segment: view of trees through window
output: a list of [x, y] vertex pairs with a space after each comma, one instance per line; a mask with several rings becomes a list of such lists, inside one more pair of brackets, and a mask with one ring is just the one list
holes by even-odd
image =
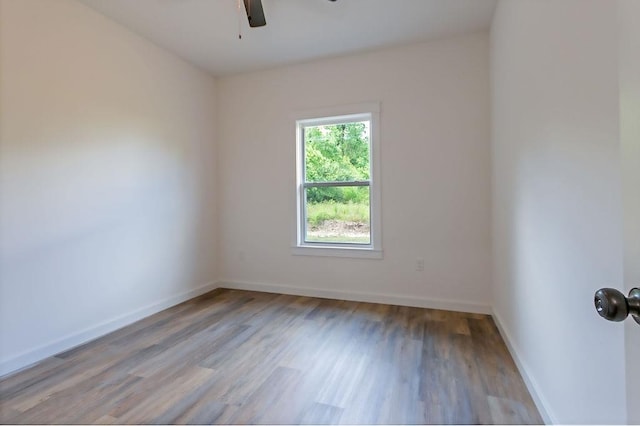
[[306, 233], [305, 241], [314, 242], [349, 243], [370, 244], [370, 160], [369, 121], [304, 127], [305, 171]]

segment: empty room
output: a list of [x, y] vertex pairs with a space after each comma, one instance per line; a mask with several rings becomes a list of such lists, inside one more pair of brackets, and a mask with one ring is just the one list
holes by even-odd
[[640, 0], [0, 0], [0, 424], [640, 424], [640, 136]]

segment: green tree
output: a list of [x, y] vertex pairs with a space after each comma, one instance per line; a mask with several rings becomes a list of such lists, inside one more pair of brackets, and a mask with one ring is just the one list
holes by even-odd
[[[365, 123], [357, 122], [334, 125], [305, 127], [305, 158], [306, 180], [311, 182], [369, 180], [369, 138], [366, 132]], [[343, 202], [363, 202], [368, 201], [368, 191], [363, 191], [355, 187], [309, 188], [307, 196], [309, 202], [322, 202], [326, 201]]]

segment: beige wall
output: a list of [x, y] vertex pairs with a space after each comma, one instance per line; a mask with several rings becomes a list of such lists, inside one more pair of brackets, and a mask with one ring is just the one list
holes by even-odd
[[201, 286], [214, 282], [217, 276], [215, 245], [215, 84], [214, 79], [75, 1], [2, 0], [0, 4], [0, 197], [0, 374], [105, 332], [201, 291]]
[[538, 402], [545, 405], [547, 421], [563, 423], [624, 423], [626, 419], [623, 326], [602, 320], [593, 307], [593, 294], [599, 287], [622, 287], [622, 209], [620, 185], [620, 168], [617, 14], [616, 2], [593, 0], [564, 0], [560, 1], [501, 1], [495, 11], [491, 35], [493, 191], [494, 309]]
[[[490, 303], [490, 192], [488, 34], [475, 34], [459, 38], [413, 45], [353, 56], [325, 60], [225, 78], [218, 80], [219, 141], [219, 212], [220, 276], [223, 283], [242, 287], [443, 307], [454, 309], [488, 311]], [[291, 255], [291, 247], [295, 225], [295, 111], [380, 101], [380, 137], [382, 193], [382, 234], [384, 256], [382, 260], [335, 258]], [[424, 272], [415, 270], [416, 258], [425, 258]]]

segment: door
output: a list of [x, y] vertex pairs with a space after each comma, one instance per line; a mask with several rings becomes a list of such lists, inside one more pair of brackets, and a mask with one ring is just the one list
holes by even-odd
[[[627, 294], [632, 287], [640, 287], [640, 53], [640, 0], [618, 0], [619, 28], [619, 77], [620, 99], [620, 124], [622, 176], [622, 187], [624, 239], [624, 293]], [[627, 416], [627, 422], [631, 424], [640, 424], [640, 352], [640, 325], [628, 318], [625, 322], [625, 345]]]

